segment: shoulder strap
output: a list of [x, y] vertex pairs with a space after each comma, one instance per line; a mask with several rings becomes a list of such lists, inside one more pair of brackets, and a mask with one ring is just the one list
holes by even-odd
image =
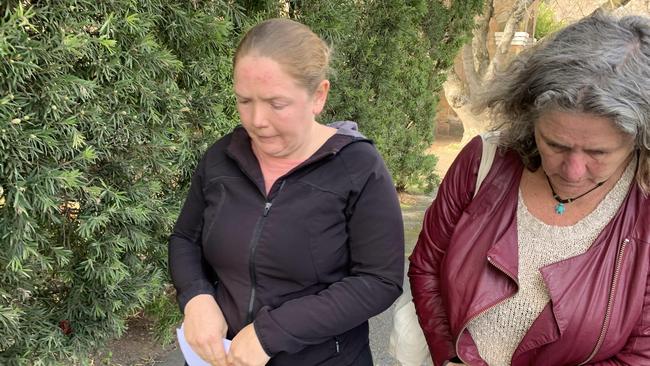
[[487, 132], [481, 134], [482, 144], [482, 155], [477, 177], [476, 186], [474, 192], [475, 197], [483, 181], [489, 172], [491, 168], [498, 145], [499, 132]]

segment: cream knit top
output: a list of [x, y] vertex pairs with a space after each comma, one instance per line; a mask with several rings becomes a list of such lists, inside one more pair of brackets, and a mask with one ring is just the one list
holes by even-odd
[[532, 324], [550, 300], [546, 286], [539, 271], [541, 267], [584, 253], [589, 247], [608, 222], [612, 219], [624, 200], [635, 175], [636, 157], [628, 165], [623, 175], [594, 211], [572, 226], [551, 226], [540, 221], [530, 213], [524, 203], [520, 191], [518, 200], [517, 219], [519, 258], [519, 291], [512, 297], [486, 311], [469, 323], [468, 329], [478, 347], [480, 356], [491, 366], [500, 366], [509, 365], [515, 350]]

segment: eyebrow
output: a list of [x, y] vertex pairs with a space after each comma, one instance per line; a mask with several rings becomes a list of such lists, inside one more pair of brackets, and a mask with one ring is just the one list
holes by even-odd
[[[290, 98], [282, 96], [271, 96], [273, 97], [261, 98], [260, 97], [261, 100], [266, 102], [279, 101], [284, 101], [289, 102], [290, 100]], [[234, 92], [234, 93], [237, 98], [246, 99], [251, 99], [248, 97], [243, 96], [236, 92]]]
[[539, 131], [539, 134], [542, 139], [548, 144], [552, 144], [557, 146], [566, 148], [570, 148], [570, 147], [552, 139], [545, 135], [543, 132]]
[[[568, 149], [572, 149], [571, 147], [556, 141], [548, 137], [543, 133], [540, 131], [539, 133], [542, 138], [543, 139], [544, 139], [546, 143], [550, 145], [554, 145], [561, 148]], [[588, 152], [601, 152], [605, 153], [610, 152], [611, 148], [597, 147], [588, 147], [590, 148], [583, 149], [583, 151]]]

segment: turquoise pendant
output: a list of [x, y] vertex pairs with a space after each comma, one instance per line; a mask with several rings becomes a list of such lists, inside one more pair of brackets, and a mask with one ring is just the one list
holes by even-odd
[[555, 207], [555, 211], [557, 214], [562, 215], [565, 211], [565, 207], [563, 203], [558, 203]]

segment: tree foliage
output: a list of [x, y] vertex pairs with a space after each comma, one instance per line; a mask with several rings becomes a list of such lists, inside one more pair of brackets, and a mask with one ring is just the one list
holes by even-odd
[[541, 39], [550, 34], [555, 32], [560, 29], [566, 26], [566, 22], [562, 20], [555, 20], [555, 15], [553, 11], [545, 2], [541, 2], [539, 5], [536, 22], [535, 23], [535, 38]]
[[324, 35], [333, 44], [336, 55], [330, 100], [323, 120], [347, 119], [357, 121], [362, 132], [375, 141], [391, 172], [399, 190], [410, 188], [430, 190], [437, 181], [434, 171], [436, 158], [426, 152], [433, 140], [434, 122], [438, 93], [445, 79], [445, 72], [452, 64], [455, 55], [466, 39], [473, 24], [473, 16], [481, 10], [481, 0], [448, 2], [425, 0], [395, 1], [339, 1], [334, 5], [328, 1], [293, 1], [294, 16], [309, 25], [318, 33]]
[[0, 185], [3, 204], [0, 210], [0, 364], [44, 364], [76, 359], [88, 349], [125, 331], [124, 319], [140, 310], [154, 295], [161, 292], [166, 278], [166, 241], [197, 158], [207, 145], [236, 124], [230, 88], [232, 38], [230, 22], [224, 20], [223, 4], [180, 1], [71, 1], [31, 4], [12, 0], [0, 6]]
[[125, 332], [125, 320], [146, 308], [162, 318], [163, 327], [179, 317], [171, 313], [167, 295], [166, 242], [185, 195], [193, 169], [204, 150], [238, 123], [232, 91], [231, 57], [241, 33], [257, 20], [274, 16], [290, 16], [309, 25], [333, 44], [335, 53], [332, 95], [322, 121], [357, 120], [363, 133], [375, 140], [399, 188], [432, 186], [434, 158], [425, 153], [433, 138], [433, 120], [438, 89], [480, 6], [480, 0], [456, 1], [413, 0], [399, 1], [314, 0], [310, 1], [152, 0], [67, 0], [34, 2], [11, 0], [0, 3], [0, 278], [0, 365], [37, 365], [83, 363], [88, 351]]

